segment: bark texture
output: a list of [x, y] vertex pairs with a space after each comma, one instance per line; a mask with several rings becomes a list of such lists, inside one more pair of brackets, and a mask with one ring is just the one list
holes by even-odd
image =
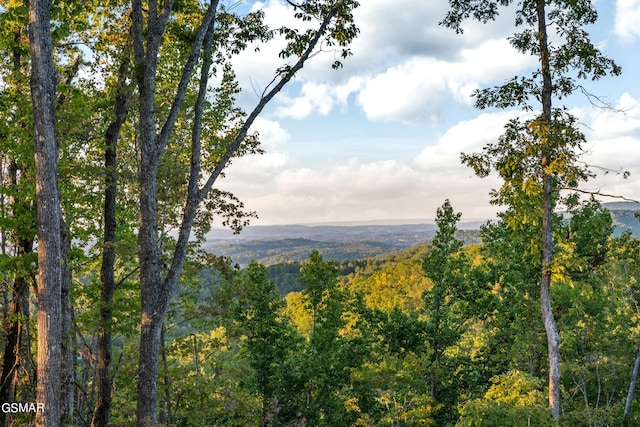
[[37, 215], [38, 221], [38, 254], [37, 315], [38, 337], [37, 378], [36, 400], [45, 405], [45, 410], [36, 414], [36, 425], [44, 427], [59, 426], [60, 422], [61, 356], [61, 306], [62, 256], [61, 225], [62, 219], [57, 179], [58, 149], [55, 128], [55, 96], [57, 81], [57, 73], [54, 65], [50, 24], [50, 0], [30, 0], [29, 5], [29, 35], [31, 59], [31, 93], [33, 106], [35, 149]]

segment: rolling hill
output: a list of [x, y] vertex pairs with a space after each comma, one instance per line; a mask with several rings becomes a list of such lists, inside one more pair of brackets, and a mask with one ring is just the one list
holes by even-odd
[[[231, 257], [238, 264], [245, 265], [251, 260], [256, 260], [267, 265], [305, 260], [313, 249], [319, 250], [326, 259], [334, 259], [339, 261], [360, 259], [378, 256], [411, 247], [427, 241], [434, 236], [437, 228], [433, 223], [411, 224], [379, 225], [346, 224], [338, 225], [298, 225], [252, 226], [245, 228], [240, 235], [234, 235], [230, 230], [216, 229], [209, 233], [203, 248], [210, 252]], [[614, 235], [618, 236], [626, 231], [630, 231], [636, 237], [640, 237], [640, 221], [634, 215], [640, 211], [640, 204], [632, 202], [615, 202], [602, 204], [611, 211], [615, 227]], [[459, 224], [459, 237], [467, 243], [479, 243], [478, 231], [483, 222], [478, 221]]]

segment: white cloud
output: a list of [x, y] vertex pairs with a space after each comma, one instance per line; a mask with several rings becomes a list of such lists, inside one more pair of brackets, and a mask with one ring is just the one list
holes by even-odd
[[[468, 22], [464, 37], [437, 26], [447, 9], [447, 1], [383, 0], [366, 0], [355, 14], [362, 33], [353, 45], [354, 55], [338, 73], [329, 69], [334, 55], [325, 53], [314, 58], [266, 113], [272, 120], [259, 119], [254, 128], [260, 131], [268, 155], [236, 159], [220, 184], [225, 189], [232, 191], [263, 219], [256, 223], [309, 223], [331, 221], [432, 218], [445, 198], [449, 198], [455, 209], [463, 213], [463, 220], [492, 218], [497, 208], [489, 204], [489, 190], [501, 185], [497, 177], [477, 178], [471, 169], [460, 163], [460, 152], [477, 153], [488, 143], [497, 141], [509, 119], [523, 113], [519, 111], [485, 112], [451, 127], [429, 144], [416, 143], [436, 131], [428, 125], [438, 121], [446, 105], [449, 121], [455, 120], [460, 106], [469, 114], [470, 95], [474, 89], [496, 84], [535, 65], [535, 59], [516, 53], [503, 38], [513, 31], [513, 16], [505, 15], [500, 22], [486, 25]], [[587, 107], [575, 110], [588, 138], [589, 155], [584, 157], [585, 162], [611, 168], [631, 169], [632, 177], [626, 181], [612, 172], [589, 183], [584, 187], [640, 199], [636, 180], [640, 173], [640, 104], [636, 93], [620, 97], [618, 107], [627, 113], [617, 113]], [[237, 71], [246, 92], [268, 83], [279, 63], [277, 42], [261, 48], [261, 54], [241, 56]], [[358, 132], [348, 128], [349, 138], [324, 137], [317, 123], [305, 122], [291, 128], [292, 136], [274, 119], [287, 118], [313, 120], [313, 116], [326, 114], [340, 107], [352, 115], [340, 121], [340, 126], [358, 126]], [[269, 20], [278, 18], [284, 2], [269, 0], [263, 3]], [[312, 123], [313, 136], [309, 142], [298, 133], [306, 123]], [[352, 107], [360, 108], [368, 120], [393, 122], [389, 133], [385, 123], [368, 124]], [[625, 6], [631, 19], [639, 4], [619, 1], [618, 8]], [[389, 139], [389, 144], [378, 144], [374, 150], [366, 143], [377, 138]], [[311, 143], [321, 146], [322, 150], [309, 149]], [[629, 31], [640, 26], [628, 23]], [[404, 122], [422, 126], [403, 126]], [[400, 147], [409, 147], [399, 155]]]
[[396, 120], [407, 122], [437, 122], [442, 106], [447, 96], [446, 83], [442, 76], [425, 74], [430, 70], [436, 69], [440, 64], [434, 59], [414, 59], [395, 67], [391, 67], [387, 71], [372, 78], [366, 82], [358, 97], [358, 102], [369, 119], [385, 121]]
[[335, 87], [335, 95], [338, 102], [343, 105], [346, 105], [350, 95], [356, 93], [363, 87], [364, 83], [364, 78], [357, 76], [351, 78], [344, 84]]
[[[598, 176], [584, 185], [585, 189], [640, 200], [640, 191], [637, 184], [640, 173], [640, 101], [625, 93], [620, 98], [614, 110], [589, 109], [576, 112], [587, 125], [584, 130], [587, 138], [587, 152], [584, 156], [584, 161], [588, 164], [608, 169], [609, 173], [605, 174], [602, 170], [594, 169]], [[627, 179], [623, 179], [621, 174], [616, 172], [629, 171], [632, 175]], [[602, 198], [606, 202], [612, 199]]]
[[387, 0], [366, 0], [354, 13], [355, 21], [360, 29], [360, 35], [352, 45], [354, 56], [348, 60], [349, 68], [356, 68], [361, 73], [371, 70], [371, 66], [384, 68], [393, 63], [403, 62], [408, 59], [418, 57], [429, 57], [446, 61], [454, 61], [462, 48], [471, 48], [490, 38], [505, 38], [513, 26], [513, 14], [508, 10], [504, 11], [493, 24], [485, 25], [470, 20], [464, 23], [465, 35], [458, 35], [452, 30], [438, 24], [446, 15], [449, 8], [448, 2], [443, 0], [420, 1], [410, 0], [398, 0], [391, 2]]
[[286, 130], [282, 128], [278, 122], [266, 119], [262, 117], [257, 117], [251, 128], [251, 131], [257, 131], [260, 136], [260, 140], [263, 148], [268, 149], [272, 149], [280, 147], [288, 143], [290, 139], [290, 135]]
[[586, 130], [588, 137], [600, 140], [608, 140], [623, 136], [640, 136], [640, 102], [627, 93], [623, 93], [617, 103], [610, 109], [598, 109], [590, 108], [578, 110], [578, 114], [589, 120], [590, 124]]
[[512, 48], [506, 40], [490, 40], [472, 49], [461, 49], [459, 58], [455, 61], [449, 62], [433, 58], [415, 58], [393, 67], [367, 81], [357, 100], [370, 120], [397, 121], [413, 123], [438, 121], [445, 102], [452, 97], [459, 103], [466, 105], [470, 104], [469, 96], [473, 90], [483, 84], [498, 80], [503, 80], [535, 63], [535, 59], [518, 53]]
[[221, 186], [234, 192], [238, 191], [245, 194], [251, 195], [254, 191], [259, 192], [264, 191], [262, 184], [269, 181], [273, 176], [291, 165], [291, 156], [286, 151], [290, 138], [289, 133], [281, 127], [278, 122], [259, 117], [254, 122], [250, 131], [258, 131], [261, 147], [265, 150], [264, 154], [248, 155], [238, 158], [234, 158], [225, 172], [225, 176], [231, 176], [232, 178], [225, 178], [220, 181]]
[[[313, 223], [332, 221], [370, 221], [384, 219], [417, 219], [432, 220], [437, 209], [445, 198], [449, 198], [455, 209], [463, 213], [463, 221], [493, 218], [498, 207], [489, 205], [489, 191], [500, 186], [500, 180], [494, 175], [484, 179], [477, 178], [471, 169], [461, 164], [459, 157], [461, 152], [471, 153], [478, 152], [488, 143], [497, 141], [509, 119], [522, 115], [521, 111], [502, 111], [482, 114], [473, 119], [459, 122], [442, 134], [434, 144], [427, 145], [416, 158], [414, 163], [397, 160], [362, 161], [355, 158], [341, 161], [338, 156], [333, 165], [318, 167], [301, 167], [289, 156], [278, 154], [271, 157], [248, 159], [246, 163], [235, 164], [221, 183], [244, 201], [248, 209], [256, 210], [264, 222], [258, 220], [256, 224]], [[617, 106], [626, 109], [626, 113], [591, 109], [576, 110], [587, 132], [589, 155], [584, 157], [585, 162], [614, 169], [631, 170], [632, 176], [626, 180], [614, 173], [602, 175], [582, 187], [586, 189], [633, 198], [640, 198], [637, 187], [637, 177], [640, 173], [640, 102], [629, 95], [623, 95]]]
[[417, 182], [421, 180], [420, 173], [406, 165], [393, 160], [382, 161], [369, 163], [361, 163], [354, 158], [345, 163], [333, 166], [326, 170], [299, 169], [282, 173], [277, 180], [278, 187], [294, 195], [305, 195], [322, 193], [329, 198], [336, 198], [351, 203], [368, 200], [373, 195], [377, 196], [380, 203], [403, 197], [412, 186], [408, 186], [407, 182]]
[[616, 3], [615, 26], [615, 33], [626, 41], [630, 41], [635, 38], [640, 36], [640, 0], [617, 0]]
[[[366, 0], [354, 11], [354, 18], [361, 31], [351, 47], [354, 55], [344, 61], [344, 69], [333, 71], [330, 66], [336, 58], [335, 52], [327, 50], [312, 58], [296, 76], [297, 84], [289, 85], [274, 101], [277, 116], [303, 119], [315, 113], [325, 115], [338, 105], [345, 105], [351, 93], [359, 94], [358, 103], [368, 117], [374, 120], [420, 123], [438, 121], [444, 101], [452, 95], [458, 103], [469, 105], [469, 95], [480, 83], [502, 78], [526, 66], [526, 62], [505, 41], [483, 42], [489, 38], [503, 38], [511, 28], [512, 16], [507, 12], [491, 25], [483, 25], [470, 20], [465, 25], [465, 35], [457, 35], [454, 31], [437, 25], [449, 9], [445, 0], [422, 2], [403, 0], [389, 2], [385, 0]], [[249, 49], [234, 59], [235, 69], [243, 89], [242, 100], [250, 106], [274, 77], [274, 71], [283, 64], [277, 55], [284, 43], [280, 36], [260, 47], [260, 53]], [[274, 28], [284, 24], [296, 25], [289, 6], [279, 0], [269, 0], [254, 4], [254, 9], [263, 9], [267, 23]], [[480, 66], [475, 62], [480, 57]]]
[[334, 85], [309, 81], [302, 84], [299, 95], [293, 97], [286, 94], [281, 94], [276, 98], [278, 105], [273, 113], [275, 117], [282, 118], [304, 119], [315, 113], [325, 116], [337, 105], [346, 106], [350, 95], [357, 93], [364, 84], [364, 79], [357, 77], [353, 77], [343, 84]]
[[364, 163], [354, 158], [345, 162], [324, 168], [307, 168], [285, 169], [272, 176], [252, 183], [248, 186], [241, 183], [232, 171], [228, 175], [232, 181], [226, 182], [224, 188], [232, 191], [244, 201], [248, 209], [256, 210], [260, 216], [267, 219], [266, 223], [312, 223], [338, 221], [369, 221], [391, 219], [414, 219], [433, 220], [437, 209], [446, 198], [450, 198], [456, 209], [462, 211], [466, 220], [492, 218], [496, 209], [488, 205], [488, 195], [484, 198], [486, 202], [479, 201], [479, 194], [487, 195], [490, 188], [491, 181], [470, 178], [470, 173], [461, 166], [455, 175], [431, 173], [395, 160]]
[[328, 84], [324, 83], [307, 82], [302, 85], [299, 97], [292, 98], [285, 95], [281, 95], [278, 100], [280, 105], [276, 109], [274, 113], [276, 117], [290, 117], [296, 119], [302, 119], [317, 111], [321, 115], [327, 115], [331, 110], [336, 102], [334, 92]]
[[368, 163], [361, 163], [356, 160], [350, 160], [324, 169], [314, 169], [302, 168], [284, 171], [274, 178], [273, 184], [277, 191], [247, 200], [247, 205], [270, 218], [279, 218], [282, 223], [290, 222], [289, 218], [296, 218], [298, 222], [310, 223], [340, 220], [365, 220], [388, 219], [390, 214], [396, 218], [408, 218], [434, 216], [426, 211], [427, 201], [424, 195], [424, 177], [421, 172], [395, 161], [387, 161]]
[[493, 113], [483, 113], [471, 120], [462, 121], [451, 127], [441, 136], [436, 144], [425, 147], [416, 159], [417, 164], [427, 171], [434, 174], [448, 174], [452, 173], [461, 174], [460, 170], [467, 170], [466, 175], [473, 175], [473, 171], [460, 163], [460, 156], [462, 152], [469, 154], [481, 151], [484, 146], [490, 143], [495, 143], [504, 131], [504, 127], [508, 121], [514, 118], [523, 116], [521, 111], [502, 111]]

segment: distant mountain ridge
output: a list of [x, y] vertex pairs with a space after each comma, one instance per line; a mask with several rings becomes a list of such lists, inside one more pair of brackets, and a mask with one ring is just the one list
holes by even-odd
[[[205, 250], [220, 255], [229, 256], [238, 264], [245, 265], [253, 259], [268, 265], [305, 260], [313, 249], [319, 250], [326, 259], [334, 259], [339, 261], [360, 259], [373, 257], [415, 246], [433, 238], [437, 229], [436, 223], [392, 224], [357, 224], [353, 225], [343, 224], [248, 226], [239, 235], [235, 235], [229, 230], [216, 229], [210, 232], [204, 245]], [[634, 215], [640, 211], [640, 203], [630, 202], [614, 202], [602, 204], [611, 212], [615, 228], [614, 234], [618, 236], [626, 231], [630, 231], [636, 237], [640, 237], [640, 222]], [[468, 243], [479, 243], [478, 230], [487, 221], [472, 221], [460, 223], [458, 237]]]
[[603, 203], [602, 206], [612, 211], [636, 211], [640, 210], [640, 203], [636, 202], [626, 201], [621, 202], [613, 202]]
[[631, 232], [634, 237], [640, 237], [640, 219], [635, 215], [640, 213], [640, 203], [634, 202], [612, 202], [603, 204], [604, 207], [608, 209], [611, 213], [615, 229], [613, 235], [618, 236], [627, 231]]
[[231, 257], [234, 263], [246, 266], [252, 259], [268, 266], [281, 263], [298, 262], [307, 259], [313, 250], [318, 250], [325, 259], [331, 259], [341, 261], [371, 258], [398, 250], [402, 246], [394, 246], [383, 242], [367, 241], [357, 241], [349, 242], [345, 241], [335, 242], [319, 241], [300, 238], [290, 238], [279, 240], [260, 240], [223, 244], [206, 244], [205, 249], [214, 253]]
[[[401, 225], [358, 225], [354, 226], [320, 225], [311, 226], [305, 225], [255, 226], [248, 227], [239, 235], [233, 235], [230, 231], [216, 230], [208, 235], [204, 246], [205, 250], [232, 258], [234, 262], [245, 265], [251, 260], [256, 260], [268, 265], [282, 262], [303, 261], [313, 249], [319, 250], [326, 259], [345, 260], [353, 260], [372, 257], [415, 246], [432, 238], [437, 230], [436, 224], [403, 224]], [[477, 241], [481, 222], [460, 223], [460, 238], [468, 242]]]
[[[433, 236], [438, 227], [434, 223], [417, 223], [413, 224], [383, 225], [288, 225], [252, 226], [246, 227], [239, 235], [234, 235], [230, 230], [222, 229], [212, 230], [207, 236], [207, 242], [217, 242], [236, 243], [250, 241], [293, 239], [299, 238], [327, 242], [380, 241], [392, 244], [396, 242], [401, 246], [406, 246], [408, 241], [419, 242]], [[486, 221], [462, 222], [458, 228], [462, 230], [478, 230]]]

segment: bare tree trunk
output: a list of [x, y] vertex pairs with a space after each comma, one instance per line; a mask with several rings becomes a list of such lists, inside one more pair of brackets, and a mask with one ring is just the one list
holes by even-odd
[[136, 424], [140, 427], [157, 425], [157, 396], [161, 329], [173, 289], [176, 285], [185, 258], [175, 257], [172, 264], [177, 263], [176, 267], [171, 269], [179, 272], [163, 281], [161, 275], [161, 252], [157, 239], [157, 173], [160, 159], [176, 121], [178, 111], [186, 93], [186, 84], [190, 78], [200, 54], [205, 33], [211, 29], [217, 7], [217, 0], [211, 4], [202, 23], [189, 61], [186, 66], [172, 110], [160, 135], [156, 133], [155, 98], [156, 68], [160, 42], [171, 12], [173, 1], [166, 1], [159, 12], [157, 1], [149, 1], [146, 30], [142, 2], [134, 0], [132, 5], [134, 52], [135, 61], [140, 69], [137, 82], [139, 91], [140, 175], [140, 226], [138, 234], [138, 251], [140, 263], [141, 312], [140, 353], [138, 369]]
[[140, 354], [138, 370], [138, 382], [137, 391], [138, 395], [137, 408], [137, 422], [139, 427], [144, 427], [155, 426], [157, 423], [157, 412], [156, 414], [159, 361], [161, 322], [156, 318], [147, 315], [142, 319], [140, 346]]
[[[559, 349], [560, 339], [552, 309], [550, 292], [551, 278], [551, 266], [553, 259], [553, 234], [552, 227], [553, 205], [552, 199], [553, 187], [553, 178], [548, 168], [551, 163], [551, 151], [549, 146], [543, 142], [549, 138], [545, 135], [541, 135], [543, 144], [541, 161], [543, 193], [542, 198], [542, 266], [540, 298], [542, 317], [547, 337], [549, 370], [549, 407], [553, 419], [558, 420], [560, 413], [560, 356]], [[552, 119], [552, 81], [550, 69], [545, 8], [545, 0], [538, 0], [536, 8], [537, 12], [541, 66], [543, 81], [542, 99], [543, 111], [543, 120], [550, 126]]]
[[118, 80], [119, 84], [116, 96], [114, 110], [114, 119], [108, 126], [105, 137], [106, 146], [105, 151], [105, 188], [103, 230], [103, 246], [101, 270], [101, 294], [98, 327], [98, 363], [97, 398], [92, 419], [92, 427], [106, 427], [109, 423], [111, 405], [112, 375], [111, 371], [112, 349], [111, 323], [113, 318], [112, 307], [113, 299], [116, 286], [114, 270], [116, 257], [115, 247], [117, 227], [116, 214], [117, 190], [117, 146], [120, 130], [125, 121], [128, 111], [128, 106], [131, 95], [131, 88], [126, 82], [128, 67], [128, 58], [123, 60], [119, 69]]
[[628, 392], [625, 405], [623, 422], [625, 426], [628, 425], [631, 407], [633, 400], [639, 372], [640, 372], [640, 347], [639, 345], [637, 352]]
[[49, 0], [32, 0], [28, 2], [29, 8], [29, 35], [31, 59], [31, 93], [33, 106], [35, 149], [37, 214], [38, 222], [38, 281], [37, 285], [38, 335], [37, 386], [36, 394], [37, 402], [45, 404], [45, 410], [36, 414], [36, 425], [46, 427], [57, 427], [60, 422], [60, 408], [59, 404], [61, 363], [61, 311], [62, 251], [60, 226], [62, 218], [57, 178], [58, 150], [55, 128], [55, 97], [57, 81], [57, 74], [53, 59]]

